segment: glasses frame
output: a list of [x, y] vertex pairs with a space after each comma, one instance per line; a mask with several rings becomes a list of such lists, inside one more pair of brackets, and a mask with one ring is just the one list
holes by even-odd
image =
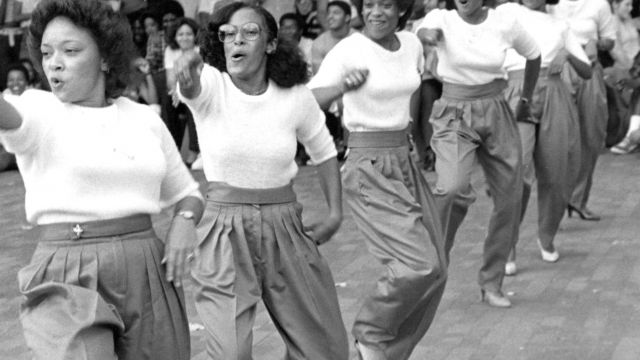
[[[240, 33], [242, 39], [249, 41], [255, 41], [259, 39], [263, 31], [259, 24], [253, 22], [249, 22], [244, 24], [239, 27], [235, 25], [228, 24], [224, 24], [219, 27], [218, 32], [218, 40], [223, 43], [229, 43], [234, 42], [236, 38], [238, 33]], [[254, 38], [254, 35], [247, 36], [248, 30], [245, 28], [249, 25], [257, 27], [258, 31]], [[222, 27], [233, 28], [233, 32], [229, 32], [222, 30], [220, 30], [224, 28]]]

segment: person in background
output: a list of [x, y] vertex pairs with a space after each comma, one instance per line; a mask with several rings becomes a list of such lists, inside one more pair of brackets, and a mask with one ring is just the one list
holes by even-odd
[[597, 51], [608, 51], [613, 48], [616, 31], [609, 4], [604, 0], [560, 0], [558, 4], [547, 7], [548, 13], [559, 20], [566, 21], [589, 57], [592, 65], [592, 78], [585, 80], [579, 77], [572, 67], [567, 67], [567, 71], [563, 72], [563, 76], [575, 95], [578, 110], [580, 126], [581, 152], [580, 167], [578, 180], [567, 208], [569, 218], [575, 211], [582, 220], [596, 221], [600, 220], [600, 216], [592, 212], [587, 206], [592, 185], [594, 172], [598, 157], [605, 145], [606, 129], [608, 118], [608, 112], [606, 92], [602, 67], [597, 60]]
[[639, 111], [640, 104], [638, 104], [636, 97], [630, 96], [634, 93], [635, 87], [625, 85], [631, 84], [631, 78], [630, 71], [633, 65], [635, 56], [640, 52], [640, 37], [636, 28], [631, 18], [631, 13], [632, 7], [631, 0], [613, 0], [612, 7], [617, 34], [613, 49], [609, 52], [614, 62], [613, 66], [604, 69], [605, 79], [614, 89], [619, 89], [618, 93], [623, 101], [626, 100], [630, 116], [628, 129], [625, 137], [617, 144], [610, 148], [610, 152], [617, 154], [626, 154], [634, 151], [637, 145], [632, 141], [629, 135], [634, 131], [640, 127], [640, 117], [636, 115]]
[[6, 96], [8, 95], [19, 96], [29, 87], [29, 73], [26, 67], [19, 63], [9, 65], [6, 71], [6, 77], [7, 81], [5, 90], [3, 91], [3, 95]]
[[161, 113], [156, 87], [150, 72], [150, 67], [148, 62], [143, 57], [137, 57], [133, 62], [133, 70], [129, 82], [122, 95], [137, 103], [148, 105], [159, 116]]
[[[541, 50], [541, 68], [536, 87], [530, 100], [530, 116], [519, 121], [517, 125], [520, 136], [523, 157], [524, 177], [520, 223], [524, 217], [533, 185], [537, 182], [538, 235], [537, 240], [542, 260], [548, 262], [557, 262], [560, 256], [554, 245], [554, 240], [577, 178], [579, 167], [579, 139], [576, 135], [579, 131], [577, 109], [569, 90], [560, 77], [566, 63], [570, 65], [581, 78], [589, 79], [592, 73], [589, 59], [566, 23], [552, 17], [546, 13], [546, 5], [556, 1], [553, 0], [523, 0], [522, 5], [517, 3], [508, 3], [498, 6], [499, 10], [509, 13], [524, 27], [535, 40]], [[522, 92], [526, 59], [511, 49], [507, 52], [504, 67], [508, 72], [509, 85], [505, 93], [512, 110], [516, 111]], [[515, 237], [509, 259], [505, 267], [505, 275], [516, 275], [516, 245], [519, 239]]]
[[280, 41], [287, 41], [298, 47], [302, 53], [305, 61], [309, 64], [309, 68], [311, 71], [312, 57], [312, 49], [313, 39], [303, 36], [303, 28], [304, 24], [299, 16], [294, 13], [285, 13], [279, 20], [279, 26], [278, 37]]
[[147, 35], [143, 24], [143, 20], [139, 17], [134, 17], [130, 22], [132, 30], [133, 41], [135, 46], [137, 50], [138, 55], [146, 58], [147, 39]]
[[169, 131], [181, 140], [184, 135], [185, 123], [188, 130], [189, 140], [189, 152], [185, 158], [185, 162], [189, 167], [193, 164], [197, 157], [199, 150], [196, 131], [192, 115], [187, 106], [180, 102], [176, 90], [176, 86], [177, 82], [174, 67], [175, 62], [183, 53], [192, 51], [199, 52], [199, 48], [196, 44], [196, 39], [199, 32], [199, 26], [194, 20], [187, 18], [178, 18], [174, 26], [169, 29], [168, 46], [165, 50], [164, 65], [166, 72], [168, 93], [172, 96], [172, 105], [175, 109], [177, 120], [174, 124], [174, 128]]
[[[35, 226], [30, 234], [39, 242], [29, 264], [19, 271], [18, 284], [23, 295], [20, 318], [26, 342], [35, 359], [186, 360], [190, 359], [190, 339], [181, 279], [196, 241], [196, 225], [203, 211], [203, 200], [196, 183], [184, 165], [164, 124], [150, 109], [120, 96], [126, 84], [134, 51], [128, 20], [98, 0], [42, 0], [34, 11], [29, 31], [30, 54], [41, 65], [53, 91], [27, 90], [19, 97], [0, 101], [0, 142], [15, 155], [26, 187], [25, 208], [27, 220]], [[152, 229], [151, 215], [174, 206], [174, 215], [164, 244]]]
[[47, 82], [42, 80], [41, 76], [35, 68], [33, 64], [30, 59], [26, 58], [21, 58], [18, 62], [22, 64], [27, 70], [29, 74], [28, 81], [28, 88], [47, 90], [48, 91], [50, 90]]
[[[0, 96], [5, 98], [5, 99], [22, 95], [28, 87], [29, 72], [20, 62], [9, 66], [7, 70], [6, 79], [7, 79], [6, 88]], [[14, 170], [17, 167], [15, 155], [8, 152], [0, 143], [0, 171]]]
[[[324, 116], [310, 91], [304, 86], [308, 77], [306, 65], [297, 49], [291, 43], [278, 41], [277, 21], [264, 8], [235, 2], [216, 12], [200, 44], [206, 63], [197, 52], [186, 52], [175, 64], [180, 97], [192, 110], [199, 134], [205, 176], [208, 182], [206, 211], [199, 232], [200, 241], [192, 273], [196, 286], [196, 308], [207, 331], [206, 343], [208, 358], [252, 360], [253, 328], [258, 303], [262, 300], [285, 344], [285, 359], [347, 360], [348, 345], [331, 271], [317, 247], [329, 240], [342, 221], [341, 187], [335, 147], [324, 123]], [[329, 215], [308, 232], [303, 225], [301, 207], [292, 188], [292, 182], [298, 170], [295, 160], [296, 141], [303, 143], [316, 164], [320, 185], [329, 206]]]
[[355, 31], [350, 27], [351, 15], [351, 6], [346, 0], [332, 0], [327, 5], [327, 25], [328, 29], [322, 33], [312, 42], [311, 55], [311, 61], [313, 73], [316, 74], [322, 61], [330, 50], [340, 41], [350, 35]]
[[356, 4], [357, 10], [364, 22], [363, 33], [357, 32], [339, 42], [327, 55], [309, 85], [321, 107], [327, 109], [337, 98], [342, 98], [344, 105], [344, 124], [349, 132], [349, 155], [342, 169], [346, 199], [367, 247], [383, 268], [373, 288], [366, 295], [352, 328], [357, 350], [361, 359], [408, 359], [415, 347], [430, 327], [443, 294], [447, 276], [443, 234], [431, 190], [410, 154], [408, 133], [411, 120], [416, 118], [416, 104], [424, 63], [422, 45], [414, 34], [403, 30], [411, 14], [413, 0], [365, 0]]
[[326, 28], [325, 22], [327, 7], [327, 0], [295, 0], [294, 6], [295, 10], [294, 14], [301, 20], [300, 27], [302, 36], [303, 36], [312, 40], [321, 34]]
[[[482, 0], [456, 0], [456, 10], [435, 9], [429, 12], [418, 27], [418, 35], [426, 46], [434, 46], [438, 57], [437, 74], [443, 81], [443, 95], [434, 104], [430, 120], [434, 129], [431, 144], [437, 157], [435, 167], [437, 178], [434, 193], [445, 235], [447, 260], [453, 246], [456, 233], [476, 196], [470, 180], [476, 161], [482, 166], [494, 205], [484, 243], [483, 260], [478, 276], [482, 301], [493, 307], [510, 308], [511, 302], [502, 290], [506, 264], [514, 239], [518, 238], [523, 189], [521, 144], [516, 121], [522, 121], [530, 116], [529, 105], [536, 83], [540, 66], [540, 50], [535, 40], [514, 17], [497, 9], [485, 7]], [[503, 67], [508, 48], [526, 58], [521, 95], [514, 115], [505, 98], [507, 74]]]

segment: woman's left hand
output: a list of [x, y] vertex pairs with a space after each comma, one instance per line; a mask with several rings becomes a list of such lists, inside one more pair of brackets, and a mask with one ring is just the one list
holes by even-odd
[[180, 287], [182, 283], [182, 277], [187, 273], [187, 269], [191, 260], [193, 260], [195, 247], [197, 243], [196, 227], [193, 219], [187, 219], [181, 216], [176, 216], [173, 220], [167, 235], [165, 247], [165, 255], [162, 262], [165, 263], [167, 280], [174, 283], [176, 286]]
[[520, 100], [517, 105], [515, 114], [517, 122], [527, 121], [529, 120], [531, 116], [529, 103], [524, 101]]
[[311, 225], [305, 229], [309, 234], [314, 241], [318, 246], [323, 244], [329, 241], [339, 228], [341, 223], [341, 218], [329, 216], [326, 220], [320, 223]]

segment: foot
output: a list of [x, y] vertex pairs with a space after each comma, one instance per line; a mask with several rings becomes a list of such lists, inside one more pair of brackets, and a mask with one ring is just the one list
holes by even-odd
[[632, 152], [638, 148], [638, 144], [633, 142], [629, 137], [625, 137], [622, 141], [611, 148], [610, 151], [615, 154], [628, 154]]
[[355, 347], [357, 352], [360, 360], [387, 360], [386, 356], [382, 350], [372, 347], [364, 345], [356, 340]]
[[503, 308], [507, 308], [511, 307], [511, 303], [509, 299], [500, 291], [496, 292], [482, 289], [481, 291], [482, 301], [493, 307]]
[[555, 248], [551, 244], [551, 249], [545, 249], [542, 245], [539, 239], [537, 239], [537, 243], [540, 250], [541, 256], [543, 260], [543, 261], [553, 263], [558, 261], [559, 259], [559, 254]]
[[505, 265], [505, 275], [508, 276], [513, 276], [516, 274], [517, 270], [516, 263], [513, 261], [508, 261]]

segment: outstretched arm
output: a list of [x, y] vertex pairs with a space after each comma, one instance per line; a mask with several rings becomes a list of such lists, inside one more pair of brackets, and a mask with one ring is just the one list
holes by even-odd
[[180, 87], [180, 91], [183, 96], [188, 99], [192, 99], [198, 96], [202, 90], [201, 86], [200, 77], [204, 63], [200, 54], [195, 51], [190, 51], [185, 53], [179, 58], [176, 61], [174, 65], [174, 72]]
[[1, 96], [0, 97], [0, 130], [11, 130], [19, 128], [22, 124], [22, 118], [18, 111]]

